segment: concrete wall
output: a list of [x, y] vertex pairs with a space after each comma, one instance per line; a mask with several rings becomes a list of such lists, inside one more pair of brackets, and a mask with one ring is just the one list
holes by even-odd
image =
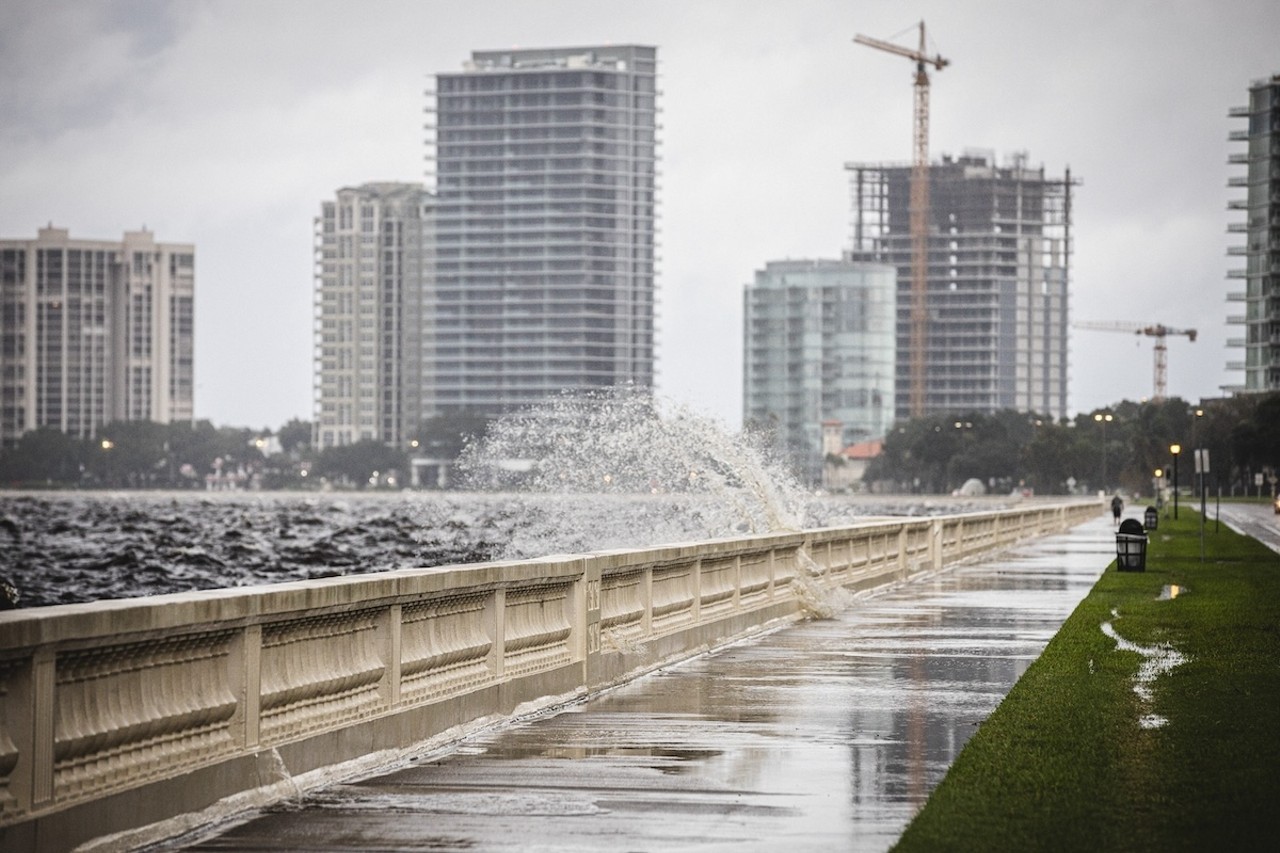
[[849, 527], [525, 561], [435, 568], [0, 613], [0, 850], [122, 849], [182, 831], [217, 814], [275, 801], [341, 777], [388, 765], [409, 748], [442, 741], [513, 714], [572, 701], [660, 665], [821, 607], [826, 590], [876, 586], [1033, 536], [1062, 531], [1100, 512], [1097, 503], [1046, 505], [960, 516], [876, 521]]

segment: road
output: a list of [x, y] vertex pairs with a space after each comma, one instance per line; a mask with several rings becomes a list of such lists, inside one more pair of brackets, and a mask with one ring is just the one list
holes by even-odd
[[[1276, 514], [1270, 504], [1242, 503], [1222, 503], [1217, 513], [1221, 520], [1236, 530], [1257, 539], [1272, 549], [1280, 552], [1280, 515]], [[1210, 501], [1206, 506], [1208, 523], [1212, 523], [1215, 516], [1215, 505]]]

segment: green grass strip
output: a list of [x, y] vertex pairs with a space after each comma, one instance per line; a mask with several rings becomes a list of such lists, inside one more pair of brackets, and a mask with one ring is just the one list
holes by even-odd
[[[1145, 573], [1119, 573], [1112, 564], [988, 720], [982, 724], [895, 847], [894, 851], [1129, 851], [1280, 850], [1280, 556], [1254, 540], [1208, 523], [1202, 564], [1198, 515], [1183, 507], [1179, 521], [1164, 518], [1151, 534]], [[1152, 700], [1144, 701], [1133, 689], [1144, 655], [1119, 649], [1100, 627], [1109, 621], [1123, 639], [1144, 646], [1168, 643], [1189, 660], [1151, 682]], [[1162, 728], [1142, 728], [1138, 720], [1151, 713], [1168, 719]], [[1164, 586], [1179, 586], [1177, 598], [1158, 600]]]

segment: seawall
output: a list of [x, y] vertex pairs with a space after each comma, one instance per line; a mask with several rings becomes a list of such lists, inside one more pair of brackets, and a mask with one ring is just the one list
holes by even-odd
[[127, 849], [183, 830], [215, 814], [277, 801], [311, 787], [391, 763], [407, 749], [449, 740], [479, 725], [576, 699], [745, 634], [801, 617], [828, 589], [877, 587], [1096, 517], [1100, 504], [1029, 502], [1015, 509], [931, 518], [876, 520], [853, 526], [525, 561], [454, 566], [0, 613], [0, 850]]

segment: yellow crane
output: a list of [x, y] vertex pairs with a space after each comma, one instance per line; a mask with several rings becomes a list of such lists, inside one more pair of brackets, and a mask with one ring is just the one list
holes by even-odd
[[1076, 328], [1109, 331], [1115, 331], [1147, 336], [1155, 338], [1154, 353], [1154, 393], [1153, 400], [1158, 402], [1167, 396], [1167, 351], [1166, 338], [1170, 335], [1186, 335], [1191, 343], [1196, 340], [1197, 333], [1196, 329], [1174, 329], [1159, 323], [1151, 324], [1117, 321], [1081, 321], [1071, 324]]
[[855, 43], [885, 51], [912, 60], [917, 64], [914, 82], [914, 156], [910, 188], [910, 227], [912, 250], [909, 351], [910, 383], [909, 409], [912, 416], [924, 415], [925, 408], [925, 387], [927, 328], [927, 304], [929, 197], [928, 127], [929, 123], [929, 91], [930, 83], [927, 66], [940, 70], [950, 63], [940, 55], [931, 57], [926, 54], [926, 24], [921, 20], [919, 24], [919, 48], [915, 50], [889, 42], [861, 35], [854, 36]]

